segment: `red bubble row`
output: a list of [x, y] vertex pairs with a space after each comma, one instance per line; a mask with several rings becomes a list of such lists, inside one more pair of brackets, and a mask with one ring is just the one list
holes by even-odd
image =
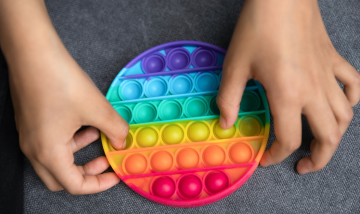
[[228, 174], [222, 171], [208, 171], [202, 179], [196, 174], [185, 174], [181, 176], [176, 181], [173, 177], [169, 176], [163, 176], [153, 179], [150, 185], [150, 192], [154, 195], [163, 198], [169, 198], [173, 197], [176, 193], [183, 199], [195, 199], [199, 198], [204, 190], [210, 195], [215, 194], [227, 188], [230, 184], [230, 179]]

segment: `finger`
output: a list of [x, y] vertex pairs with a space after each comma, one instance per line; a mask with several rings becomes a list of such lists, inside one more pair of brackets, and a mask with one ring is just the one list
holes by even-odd
[[[90, 174], [101, 170], [104, 166], [103, 160], [99, 159], [89, 165], [91, 167], [80, 170], [73, 162], [73, 158], [69, 157], [74, 155], [66, 148], [60, 148], [56, 153], [52, 153], [51, 160], [45, 166], [64, 189], [66, 191], [71, 194], [91, 194], [100, 192], [104, 191], [117, 184], [120, 180], [116, 174], [112, 172], [102, 174], [94, 175]], [[86, 172], [91, 173], [83, 175]]]
[[301, 146], [301, 130], [302, 132], [301, 123], [301, 111], [300, 107], [294, 106], [291, 102], [287, 105], [278, 105], [280, 104], [273, 105], [272, 111], [274, 118], [274, 124], [276, 139], [272, 145], [271, 148], [266, 151], [265, 152], [260, 162], [261, 166], [267, 166], [279, 163], [285, 159], [297, 149]]
[[43, 182], [48, 189], [55, 192], [55, 191], [59, 191], [63, 190], [63, 188], [53, 176], [43, 165], [38, 162], [34, 160], [32, 161], [30, 161], [36, 173]]
[[332, 84], [330, 83], [328, 90], [328, 96], [327, 94], [328, 101], [336, 119], [340, 132], [341, 135], [343, 135], [348, 127], [353, 117], [353, 112], [349, 102], [345, 95], [341, 89], [338, 85], [335, 79], [334, 79]]
[[78, 167], [80, 171], [83, 175], [97, 175], [103, 172], [109, 167], [109, 163], [104, 155], [99, 157], [89, 162], [83, 166], [78, 166]]
[[92, 117], [86, 121], [91, 122], [89, 124], [101, 130], [108, 138], [111, 142], [115, 149], [124, 149], [126, 146], [126, 138], [128, 134], [129, 130], [129, 124], [122, 118], [105, 98], [103, 98], [103, 102], [99, 103], [99, 104], [92, 107], [88, 115], [92, 115]]
[[81, 149], [85, 147], [99, 138], [100, 134], [99, 135], [99, 130], [93, 127], [90, 127], [86, 129], [79, 132], [75, 134], [73, 139], [71, 140], [71, 144], [73, 153], [74, 153]]
[[308, 156], [300, 160], [297, 165], [297, 169], [298, 173], [303, 174], [320, 170], [325, 167], [332, 157], [341, 139], [341, 134], [334, 115], [331, 108], [328, 103], [326, 99], [319, 99], [317, 103], [309, 105], [304, 108], [304, 113], [307, 117], [308, 121], [313, 133], [315, 138], [312, 143], [311, 148], [311, 154]]
[[216, 101], [220, 111], [220, 118], [219, 122], [222, 129], [229, 129], [234, 124], [237, 119], [240, 107], [241, 100], [246, 84], [249, 79], [249, 71], [244, 65], [240, 64], [242, 63], [236, 64], [234, 62], [235, 66], [224, 66], [224, 69], [222, 73], [222, 77]]
[[339, 55], [337, 59], [333, 70], [336, 78], [342, 83], [344, 84], [344, 91], [348, 100], [349, 100], [351, 106], [354, 106], [359, 102], [360, 98], [360, 75], [353, 66], [352, 66], [344, 59], [340, 56]]

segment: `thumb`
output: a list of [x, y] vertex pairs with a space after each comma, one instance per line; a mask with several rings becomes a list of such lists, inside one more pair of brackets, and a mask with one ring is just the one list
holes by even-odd
[[217, 96], [217, 103], [220, 110], [220, 118], [219, 122], [222, 129], [227, 129], [231, 128], [237, 119], [239, 111], [241, 99], [247, 82], [250, 78], [249, 77], [249, 69], [243, 69], [246, 68], [250, 68], [245, 66], [240, 63], [236, 63], [237, 65], [227, 69], [225, 65], [223, 71], [219, 89], [219, 92]]
[[124, 149], [126, 146], [126, 138], [128, 134], [129, 130], [129, 125], [118, 113], [106, 99], [104, 98], [102, 102], [101, 102], [96, 106], [96, 110], [89, 115], [93, 115], [90, 120], [90, 124], [88, 124], [97, 128], [105, 134], [110, 141], [112, 145], [115, 149]]

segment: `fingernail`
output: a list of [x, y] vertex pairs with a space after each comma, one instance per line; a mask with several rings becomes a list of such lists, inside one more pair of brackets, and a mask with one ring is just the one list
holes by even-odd
[[127, 148], [126, 147], [126, 138], [123, 143], [123, 149]]
[[298, 173], [302, 174], [306, 174], [310, 172], [311, 165], [310, 161], [302, 160], [304, 161], [299, 161], [298, 164]]
[[266, 161], [265, 156], [267, 155], [263, 155], [263, 156], [260, 161], [260, 164], [262, 167], [266, 167], [270, 165], [268, 161]]
[[222, 117], [220, 115], [219, 123], [222, 129], [226, 129], [227, 125], [226, 120]]

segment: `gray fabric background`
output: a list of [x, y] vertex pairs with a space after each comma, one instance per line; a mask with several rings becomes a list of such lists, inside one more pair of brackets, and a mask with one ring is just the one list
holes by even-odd
[[[81, 196], [73, 196], [63, 192], [54, 193], [47, 190], [35, 173], [27, 160], [25, 160], [25, 205], [24, 212], [30, 213], [173, 213], [290, 213], [360, 213], [360, 202], [360, 104], [354, 108], [354, 118], [339, 147], [328, 166], [319, 172], [303, 175], [297, 174], [294, 167], [299, 159], [309, 154], [309, 145], [312, 135], [305, 118], [303, 121], [303, 146], [280, 164], [265, 168], [259, 167], [248, 181], [239, 190], [222, 200], [207, 206], [184, 209], [167, 207], [152, 202], [138, 195], [122, 182], [109, 190], [98, 194]], [[99, 89], [105, 94], [117, 73], [133, 58], [142, 52], [154, 46], [167, 42], [179, 40], [198, 40], [214, 44], [226, 49], [243, 2], [232, 0], [163, 1], [123, 0], [113, 1], [90, 0], [84, 1], [59, 0], [46, 2], [53, 23], [62, 40], [71, 54], [85, 71], [89, 74]], [[320, 0], [321, 11], [330, 37], [338, 52], [360, 71], [360, 0]], [[83, 164], [103, 154], [101, 144], [99, 140], [75, 154], [77, 164]], [[268, 147], [275, 138], [272, 125]]]

